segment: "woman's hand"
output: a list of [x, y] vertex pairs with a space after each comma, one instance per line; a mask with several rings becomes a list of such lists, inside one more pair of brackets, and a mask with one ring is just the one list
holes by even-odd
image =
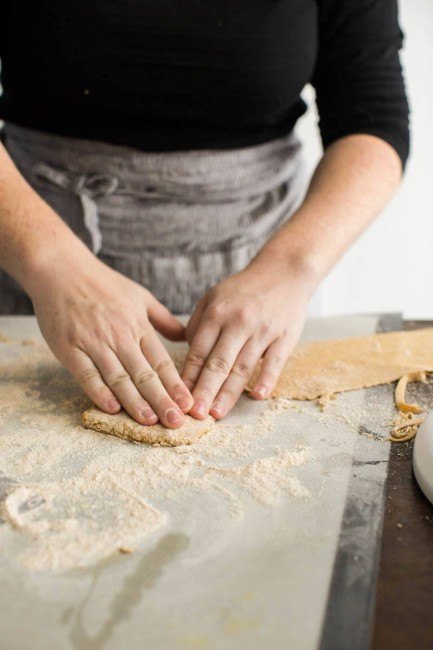
[[187, 326], [186, 335], [191, 347], [181, 374], [186, 385], [192, 392], [195, 403], [189, 414], [200, 419], [209, 413], [218, 419], [223, 418], [235, 404], [249, 381], [259, 360], [263, 357], [261, 372], [251, 392], [252, 397], [259, 399], [267, 398], [272, 391], [283, 367], [302, 331], [310, 290], [301, 274], [294, 271], [282, 273], [269, 258], [265, 263], [253, 265], [213, 287], [198, 304]]
[[25, 181], [0, 142], [0, 264], [23, 288], [31, 298], [41, 330], [49, 346], [61, 363], [71, 371], [89, 397], [105, 412], [116, 413], [122, 406], [140, 424], [154, 424], [159, 418], [165, 426], [175, 428], [182, 424], [192, 403], [192, 397], [180, 378], [167, 352], [157, 337], [155, 329], [169, 339], [184, 339], [184, 327], [148, 291], [107, 267], [94, 256], [57, 215]]
[[359, 134], [344, 137], [328, 146], [316, 170], [304, 201], [297, 211], [269, 241], [247, 269], [214, 287], [199, 303], [187, 327], [186, 333], [191, 349], [181, 375], [195, 398], [190, 414], [200, 419], [209, 411], [220, 419], [232, 408], [248, 381], [258, 360], [263, 356], [263, 367], [251, 395], [258, 399], [269, 395], [287, 358], [299, 337], [303, 324], [307, 303], [313, 292], [348, 247], [381, 211], [394, 192], [401, 178], [401, 162], [395, 148], [375, 136]]
[[108, 413], [115, 413], [122, 407], [140, 424], [153, 424], [160, 420], [164, 426], [178, 428], [185, 420], [184, 413], [189, 410], [193, 402], [191, 395], [183, 383], [170, 357], [157, 336], [155, 329], [168, 338], [174, 340], [184, 339], [184, 326], [144, 288], [112, 270], [88, 253], [80, 251], [78, 259], [67, 255], [55, 260], [51, 259], [46, 271], [38, 273], [37, 282], [33, 282], [30, 294], [41, 330], [49, 346], [58, 359], [75, 377], [85, 392], [99, 408]]

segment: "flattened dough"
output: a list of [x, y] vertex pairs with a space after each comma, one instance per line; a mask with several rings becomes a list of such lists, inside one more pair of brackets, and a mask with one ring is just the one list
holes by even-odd
[[201, 437], [210, 431], [216, 421], [210, 415], [203, 420], [197, 420], [187, 415], [185, 425], [177, 429], [169, 429], [160, 424], [147, 426], [138, 424], [126, 413], [122, 411], [114, 415], [106, 414], [94, 406], [84, 412], [82, 416], [82, 422], [85, 427], [104, 433], [110, 434], [126, 440], [141, 442], [153, 445], [169, 446], [190, 445], [199, 441]]
[[[393, 382], [410, 373], [433, 372], [433, 327], [414, 331], [378, 334], [366, 337], [319, 341], [300, 344], [288, 360], [272, 394], [274, 398], [282, 397], [300, 400], [311, 400], [339, 393]], [[200, 422], [188, 416], [185, 425], [179, 429], [167, 429], [161, 425], [145, 426], [138, 424], [124, 412], [114, 415], [108, 415], [96, 408], [91, 408], [83, 414], [82, 419], [84, 426], [125, 439], [166, 446], [187, 445], [195, 443], [213, 427], [214, 419], [210, 416]], [[254, 383], [259, 373], [257, 368], [250, 385]]]
[[[271, 397], [283, 397], [300, 400], [312, 400], [326, 395], [389, 383], [399, 379], [406, 374], [423, 371], [433, 372], [433, 327], [414, 331], [385, 333], [364, 337], [312, 342], [300, 344], [287, 362]], [[257, 370], [250, 386], [258, 375]]]

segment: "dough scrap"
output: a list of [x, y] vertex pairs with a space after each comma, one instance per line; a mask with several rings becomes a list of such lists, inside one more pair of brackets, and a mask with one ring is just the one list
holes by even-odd
[[392, 442], [406, 442], [412, 439], [416, 436], [420, 426], [423, 422], [426, 415], [416, 418], [412, 412], [404, 413], [399, 411], [399, 416], [392, 424], [393, 426], [389, 440]]
[[[433, 327], [419, 330], [378, 334], [365, 337], [318, 341], [300, 344], [288, 360], [274, 389], [271, 396], [275, 398], [283, 397], [298, 400], [313, 400], [331, 394], [360, 389], [393, 382], [410, 373], [425, 372], [433, 372]], [[251, 387], [259, 374], [257, 369], [251, 384]]]
[[150, 425], [141, 425], [132, 419], [126, 412], [122, 411], [114, 415], [106, 414], [94, 406], [82, 413], [82, 423], [85, 427], [93, 429], [99, 432], [110, 434], [126, 440], [146, 443], [152, 445], [169, 446], [190, 445], [199, 441], [201, 437], [208, 433], [216, 422], [211, 415], [202, 420], [197, 420], [187, 415], [185, 424], [177, 429], [169, 429], [160, 424]]
[[417, 414], [423, 412], [423, 409], [417, 404], [410, 404], [406, 403], [405, 398], [406, 389], [408, 383], [417, 382], [421, 382], [426, 383], [426, 374], [423, 370], [422, 372], [416, 372], [407, 374], [400, 378], [395, 390], [395, 403], [398, 410], [403, 413], [413, 413]]

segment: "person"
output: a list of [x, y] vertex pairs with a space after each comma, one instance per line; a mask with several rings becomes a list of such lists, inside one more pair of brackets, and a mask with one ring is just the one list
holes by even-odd
[[[0, 292], [2, 313], [34, 313], [48, 345], [99, 408], [111, 414], [123, 407], [138, 423], [180, 427], [186, 416], [222, 418], [233, 408], [261, 358], [263, 363], [250, 394], [258, 400], [269, 396], [301, 332], [309, 300], [324, 277], [363, 230], [379, 215], [399, 184], [409, 151], [408, 106], [399, 54], [403, 37], [398, 21], [397, 0], [218, 0], [212, 3], [150, 0], [146, 3], [50, 0], [41, 4], [16, 1], [3, 7], [0, 31], [3, 94], [0, 100], [0, 117], [4, 122], [0, 159]], [[299, 94], [308, 82], [315, 88], [324, 152], [304, 196], [302, 149], [293, 129], [306, 108]], [[191, 348], [179, 375], [156, 332], [171, 340], [187, 339]], [[192, 313], [185, 328], [176, 315]]]

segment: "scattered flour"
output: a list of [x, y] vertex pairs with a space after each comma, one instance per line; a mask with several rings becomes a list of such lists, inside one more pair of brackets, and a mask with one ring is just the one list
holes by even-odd
[[87, 565], [100, 559], [102, 548], [105, 556], [136, 543], [147, 534], [165, 523], [167, 517], [136, 495], [128, 492], [109, 475], [99, 474], [91, 480], [80, 477], [56, 482], [22, 486], [15, 489], [9, 494], [3, 504], [3, 515], [13, 528], [28, 537], [31, 542], [19, 559], [25, 567], [39, 570], [43, 569], [64, 570]]
[[[44, 344], [36, 342], [23, 348], [21, 342], [13, 342], [9, 359], [0, 363], [0, 474], [7, 486], [2, 515], [10, 526], [2, 528], [20, 535], [22, 547], [19, 558], [24, 567], [39, 570], [65, 570], [91, 564], [118, 551], [131, 552], [150, 534], [169, 523], [169, 510], [187, 508], [194, 497], [212, 505], [216, 498], [233, 522], [242, 517], [253, 507], [275, 508], [286, 499], [308, 498], [308, 492], [296, 474], [297, 469], [312, 459], [310, 451], [305, 447], [283, 448], [272, 441], [276, 417], [284, 410], [296, 412], [297, 407], [283, 399], [270, 401], [256, 421], [237, 424], [218, 423], [209, 434], [194, 445], [174, 448], [154, 447], [125, 441], [82, 428], [79, 415], [89, 403], [68, 373], [62, 369]], [[185, 355], [178, 352], [178, 366]], [[290, 446], [290, 440], [285, 438], [284, 445]]]
[[[154, 447], [126, 441], [85, 429], [80, 425], [80, 414], [90, 404], [66, 370], [61, 368], [45, 344], [35, 340], [19, 341], [1, 335], [2, 357], [0, 368], [0, 488], [1, 515], [8, 525], [0, 526], [0, 541], [19, 545], [19, 559], [24, 567], [36, 570], [66, 570], [95, 563], [116, 552], [133, 552], [149, 535], [169, 524], [172, 516], [190, 509], [193, 500], [218, 513], [214, 518], [236, 523], [254, 508], [276, 509], [289, 499], [303, 499], [309, 496], [298, 469], [314, 460], [310, 448], [290, 443], [291, 433], [297, 429], [300, 417], [327, 429], [339, 422], [349, 429], [382, 441], [389, 436], [390, 422], [383, 421], [384, 389], [389, 391], [392, 404], [392, 386], [369, 389], [368, 410], [350, 393], [343, 394], [328, 402], [322, 413], [315, 404], [280, 398], [267, 401], [256, 418], [239, 419], [239, 424], [220, 422], [196, 444], [172, 448]], [[417, 399], [426, 410], [432, 406], [428, 386], [416, 384]], [[181, 367], [185, 353], [182, 349], [175, 352], [175, 364]], [[409, 398], [416, 387], [408, 386]]]

